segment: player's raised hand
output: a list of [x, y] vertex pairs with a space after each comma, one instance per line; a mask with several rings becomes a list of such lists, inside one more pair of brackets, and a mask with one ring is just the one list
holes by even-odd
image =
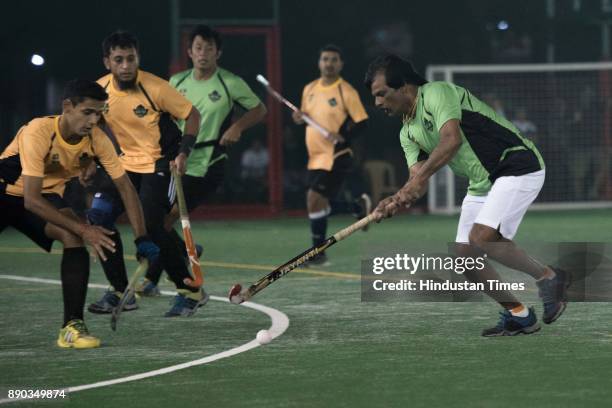
[[304, 124], [305, 122], [303, 118], [303, 113], [300, 111], [293, 111], [292, 114], [292, 118], [295, 124], [300, 125]]
[[229, 146], [234, 144], [239, 141], [241, 136], [241, 132], [237, 127], [233, 126], [231, 126], [231, 127], [227, 129], [220, 139], [219, 144], [222, 146]]
[[83, 223], [80, 235], [83, 241], [94, 248], [102, 260], [106, 261], [107, 257], [105, 256], [104, 249], [106, 249], [113, 253], [115, 252], [115, 243], [109, 236], [115, 233], [100, 226], [84, 224]]

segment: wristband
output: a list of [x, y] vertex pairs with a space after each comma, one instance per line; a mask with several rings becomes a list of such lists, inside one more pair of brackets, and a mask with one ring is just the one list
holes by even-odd
[[196, 141], [196, 137], [190, 134], [186, 134], [182, 136], [181, 144], [179, 149], [179, 153], [184, 153], [187, 157], [190, 154]]

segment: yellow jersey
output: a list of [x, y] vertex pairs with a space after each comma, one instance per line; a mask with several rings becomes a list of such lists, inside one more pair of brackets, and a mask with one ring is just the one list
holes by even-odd
[[[193, 105], [166, 81], [152, 74], [142, 71], [138, 71], [135, 88], [126, 90], [117, 89], [114, 85], [111, 73], [96, 81], [104, 87], [109, 95], [104, 118], [117, 140], [122, 152], [120, 160], [126, 170], [138, 173], [153, 173], [155, 169], [155, 162], [162, 157], [160, 142], [159, 120], [162, 112], [167, 112], [176, 118], [185, 120], [189, 115]], [[143, 92], [143, 87], [148, 97]]]
[[96, 156], [112, 179], [116, 179], [126, 174], [117, 156], [115, 149], [107, 135], [98, 127], [93, 128], [91, 134], [85, 137], [77, 144], [70, 144], [66, 142], [59, 128], [60, 115], [34, 119], [20, 129], [15, 137], [0, 156], [0, 160], [14, 160], [16, 164], [15, 168], [20, 170], [20, 174], [15, 183], [6, 185], [6, 193], [15, 196], [23, 196], [23, 175], [43, 178], [42, 194], [56, 193], [62, 197], [66, 182], [72, 178], [79, 176], [80, 172], [91, 164]]
[[[302, 97], [301, 110], [330, 132], [338, 133], [344, 123], [350, 118], [355, 124], [367, 120], [368, 116], [357, 92], [350, 84], [340, 77], [336, 82], [327, 86], [323, 85], [320, 78], [305, 86]], [[333, 143], [313, 128], [307, 125], [306, 130], [306, 144], [309, 157], [308, 166], [309, 170], [321, 169], [330, 171], [333, 166], [334, 158], [346, 152], [351, 151], [347, 148], [337, 152]]]

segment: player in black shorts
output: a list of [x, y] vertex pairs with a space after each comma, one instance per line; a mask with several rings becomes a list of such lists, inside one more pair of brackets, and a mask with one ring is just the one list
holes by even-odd
[[134, 187], [124, 170], [109, 139], [97, 126], [108, 96], [102, 87], [92, 81], [76, 80], [68, 83], [64, 91], [62, 115], [34, 119], [24, 126], [0, 156], [0, 232], [10, 226], [21, 232], [46, 251], [50, 251], [54, 240], [61, 241], [64, 247], [61, 264], [61, 276], [64, 306], [64, 321], [57, 341], [58, 347], [83, 349], [98, 347], [101, 340], [89, 334], [84, 322], [83, 312], [89, 276], [89, 255], [84, 244], [90, 244], [104, 261], [117, 250], [112, 238], [113, 232], [100, 226], [89, 225], [81, 221], [63, 199], [65, 184], [70, 178], [78, 176], [96, 159], [105, 168], [121, 196], [136, 238], [137, 253], [154, 263], [159, 254], [159, 249], [146, 234], [143, 211]]

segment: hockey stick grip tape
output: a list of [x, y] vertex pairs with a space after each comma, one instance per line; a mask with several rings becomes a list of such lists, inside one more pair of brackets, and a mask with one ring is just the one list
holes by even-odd
[[365, 226], [369, 224], [376, 219], [376, 215], [372, 212], [371, 214], [355, 223], [334, 234], [334, 238], [339, 241], [347, 237], [352, 234], [356, 231], [361, 229]]

